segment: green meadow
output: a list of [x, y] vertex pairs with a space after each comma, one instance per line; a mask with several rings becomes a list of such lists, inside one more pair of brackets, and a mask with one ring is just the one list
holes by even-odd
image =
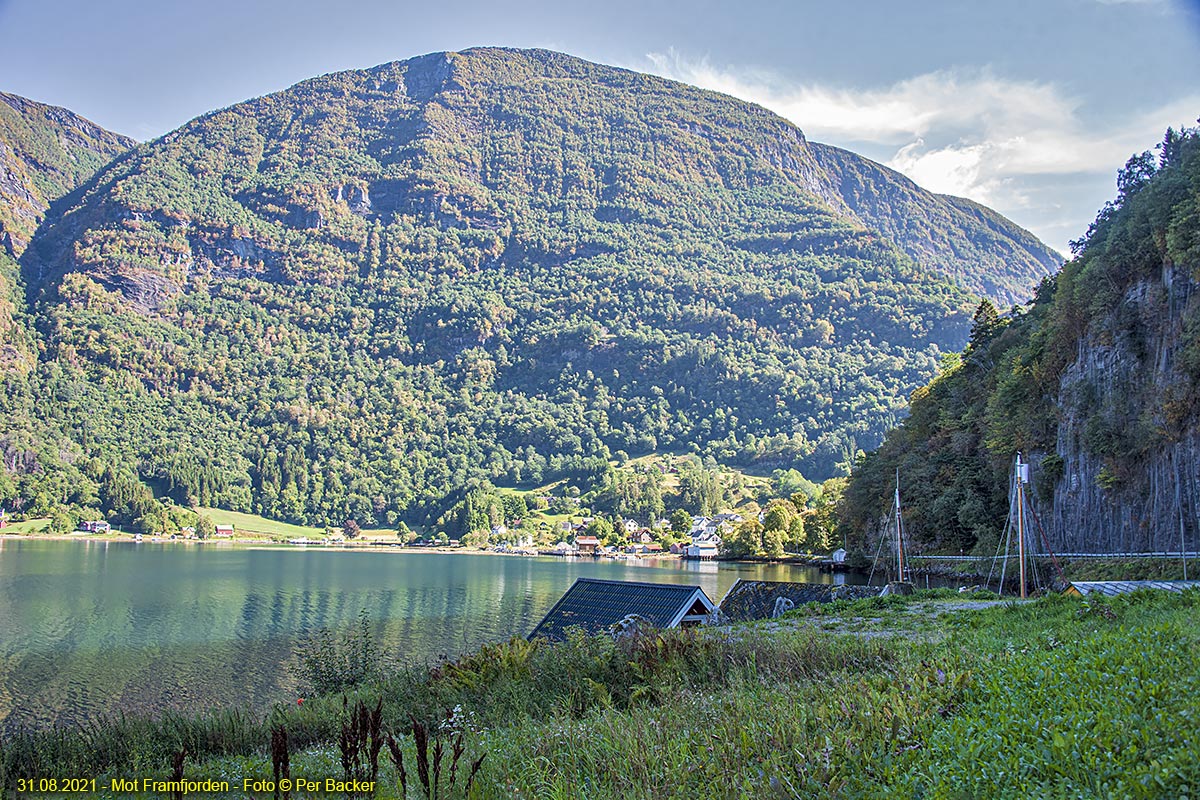
[[1138, 593], [1105, 601], [1051, 596], [1022, 603], [934, 590], [908, 598], [887, 598], [798, 609], [780, 620], [696, 631], [647, 631], [631, 638], [581, 637], [553, 646], [516, 639], [487, 647], [453, 662], [401, 669], [371, 641], [367, 624], [354, 635], [314, 638], [298, 668], [312, 690], [302, 703], [257, 719], [234, 709], [199, 718], [109, 719], [81, 729], [11, 735], [3, 743], [4, 784], [11, 793], [17, 779], [54, 774], [97, 776], [101, 788], [132, 772], [169, 778], [174, 756], [186, 750], [181, 774], [189, 780], [271, 781], [273, 729], [278, 762], [284, 733], [291, 776], [338, 780], [375, 773], [374, 796], [386, 798], [870, 798], [1153, 798], [1194, 796], [1200, 781], [1200, 594]]

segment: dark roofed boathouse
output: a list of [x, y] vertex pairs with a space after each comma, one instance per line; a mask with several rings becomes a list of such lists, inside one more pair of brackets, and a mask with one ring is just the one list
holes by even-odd
[[823, 584], [739, 579], [729, 590], [721, 601], [720, 608], [722, 618], [734, 622], [768, 619], [774, 617], [782, 599], [788, 601], [787, 607], [792, 608], [811, 602], [827, 603], [839, 599], [856, 600], [879, 595], [880, 588], [845, 584]]
[[661, 628], [702, 624], [715, 607], [700, 586], [579, 578], [551, 609], [529, 636], [530, 640], [542, 637], [556, 641], [566, 640], [566, 629], [577, 626], [589, 634], [604, 632], [630, 615], [636, 615]]

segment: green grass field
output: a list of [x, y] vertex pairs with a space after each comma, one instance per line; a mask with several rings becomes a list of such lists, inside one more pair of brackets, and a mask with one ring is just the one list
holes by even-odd
[[19, 534], [40, 533], [44, 532], [49, 528], [50, 522], [50, 518], [40, 518], [19, 522], [8, 522], [0, 532], [7, 534]]
[[206, 514], [216, 525], [234, 525], [236, 536], [249, 535], [262, 535], [277, 539], [302, 538], [323, 538], [325, 531], [321, 528], [297, 525], [271, 520], [255, 515], [215, 508], [198, 508], [199, 513]]

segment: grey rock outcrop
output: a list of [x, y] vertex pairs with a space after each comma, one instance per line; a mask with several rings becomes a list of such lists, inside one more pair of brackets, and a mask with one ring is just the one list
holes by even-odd
[[[1118, 311], [1093, 325], [1061, 379], [1058, 406], [1060, 420], [1056, 447], [1062, 473], [1055, 487], [1051, 527], [1052, 542], [1059, 552], [1123, 552], [1196, 550], [1200, 545], [1200, 427], [1195, 419], [1178, 419], [1177, 397], [1188, 390], [1189, 378], [1181, 371], [1178, 359], [1185, 317], [1200, 303], [1200, 290], [1187, 269], [1166, 264], [1159, 280], [1137, 282], [1125, 295]], [[1136, 455], [1117, 460], [1104, 454], [1118, 438]]]

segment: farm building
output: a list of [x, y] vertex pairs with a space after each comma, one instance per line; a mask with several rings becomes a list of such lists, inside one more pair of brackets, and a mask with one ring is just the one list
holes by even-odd
[[530, 640], [541, 637], [558, 641], [565, 640], [567, 628], [579, 627], [589, 634], [602, 633], [633, 614], [657, 627], [666, 628], [702, 624], [715, 607], [701, 587], [693, 585], [667, 584], [579, 578], [551, 609], [529, 636]]

